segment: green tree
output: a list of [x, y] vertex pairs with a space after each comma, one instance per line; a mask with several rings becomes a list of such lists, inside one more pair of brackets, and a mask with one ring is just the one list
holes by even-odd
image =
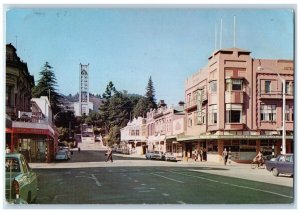
[[155, 96], [155, 90], [153, 84], [153, 82], [151, 76], [150, 77], [148, 81], [148, 84], [146, 88], [146, 100], [148, 104], [148, 108], [147, 106], [148, 109], [154, 108], [158, 108], [157, 107]]
[[156, 109], [157, 107], [155, 96], [155, 90], [153, 84], [153, 82], [151, 76], [150, 77], [146, 88], [146, 92], [145, 97], [140, 98], [135, 107], [133, 111], [134, 117], [136, 117], [140, 116], [145, 117], [147, 112], [154, 108]]
[[38, 83], [32, 90], [32, 97], [34, 97], [38, 98], [42, 96], [46, 96], [49, 97], [50, 95], [50, 100], [51, 108], [53, 112], [53, 114], [55, 114], [60, 111], [59, 104], [59, 100], [61, 96], [57, 91], [57, 81], [53, 70], [52, 69], [53, 67], [47, 62], [46, 61], [40, 72], [40, 80], [39, 78]]
[[119, 144], [120, 142], [120, 127], [118, 126], [114, 126], [110, 129], [109, 134], [107, 139], [108, 141], [108, 146], [110, 146], [110, 148], [113, 144], [117, 143], [115, 144]]

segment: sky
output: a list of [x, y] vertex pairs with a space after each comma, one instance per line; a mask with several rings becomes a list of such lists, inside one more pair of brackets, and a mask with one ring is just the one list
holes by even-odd
[[[11, 43], [17, 48], [17, 54], [28, 66], [29, 72], [34, 76], [36, 84], [40, 77], [39, 73], [44, 63], [48, 61], [53, 68], [57, 79], [58, 91], [65, 95], [71, 94], [73, 95], [79, 91], [79, 64], [89, 64], [89, 92], [96, 94], [103, 94], [109, 81], [113, 82], [117, 90], [126, 90], [130, 93], [145, 95], [147, 83], [151, 75], [155, 91], [156, 100], [164, 100], [169, 105], [177, 105], [179, 101], [184, 100], [184, 86], [186, 79], [206, 65], [209, 57], [215, 49], [220, 49], [220, 22], [222, 18], [222, 48], [233, 48], [233, 17], [236, 16], [236, 47], [250, 51], [252, 57], [267, 59], [294, 59], [294, 13], [292, 9], [258, 8], [205, 8], [201, 7], [185, 8], [164, 7], [158, 8], [137, 7], [133, 8], [125, 7], [74, 8], [70, 7], [43, 8], [15, 7], [9, 6], [6, 11], [5, 34], [6, 44]], [[215, 36], [217, 29], [217, 39]]]

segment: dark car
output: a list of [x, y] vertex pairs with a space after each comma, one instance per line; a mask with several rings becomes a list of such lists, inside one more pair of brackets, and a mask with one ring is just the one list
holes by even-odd
[[278, 155], [276, 158], [272, 158], [270, 161], [266, 161], [266, 166], [267, 170], [272, 172], [274, 176], [278, 176], [280, 174], [287, 174], [293, 176], [294, 172], [294, 159], [293, 154], [280, 154], [282, 155]]

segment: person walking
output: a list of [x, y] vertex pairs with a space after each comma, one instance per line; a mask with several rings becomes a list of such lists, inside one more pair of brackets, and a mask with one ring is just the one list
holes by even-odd
[[109, 147], [107, 151], [107, 156], [106, 163], [109, 159], [112, 163], [113, 162], [112, 153], [112, 149]]
[[228, 153], [225, 147], [224, 150], [222, 154], [224, 162], [225, 167], [226, 166], [228, 158]]
[[231, 165], [231, 148], [229, 146], [228, 157], [228, 164]]

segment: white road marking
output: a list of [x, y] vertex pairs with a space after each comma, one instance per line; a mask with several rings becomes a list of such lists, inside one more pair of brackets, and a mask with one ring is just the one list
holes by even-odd
[[95, 176], [94, 174], [91, 174], [91, 177], [85, 176], [75, 176], [75, 178], [84, 178], [93, 179], [98, 187], [102, 185], [101, 184]]
[[138, 180], [134, 180], [134, 182], [140, 182]]
[[177, 201], [177, 203], [182, 204], [187, 204], [182, 201]]
[[151, 190], [155, 190], [157, 188], [150, 188]]
[[140, 184], [143, 185], [147, 185], [145, 184]]
[[99, 186], [97, 187], [101, 186], [101, 184], [98, 180], [94, 174], [91, 174], [91, 175], [95, 181], [97, 186]]
[[170, 180], [180, 183], [184, 183], [184, 182], [174, 179], [170, 178], [160, 175], [152, 173], [150, 173], [150, 174], [164, 178]]
[[202, 177], [190, 175], [182, 173], [176, 172], [174, 172], [170, 171], [170, 172], [183, 175], [196, 178], [201, 179], [203, 179], [209, 181], [218, 183], [226, 185], [234, 186], [235, 187], [247, 189], [255, 191], [258, 191], [271, 194], [277, 195], [283, 197], [292, 198], [294, 197], [290, 196], [274, 192], [266, 190], [259, 189], [245, 186], [238, 185], [224, 182], [222, 182], [210, 179]]
[[170, 195], [166, 193], [162, 193], [163, 196], [168, 196]]

